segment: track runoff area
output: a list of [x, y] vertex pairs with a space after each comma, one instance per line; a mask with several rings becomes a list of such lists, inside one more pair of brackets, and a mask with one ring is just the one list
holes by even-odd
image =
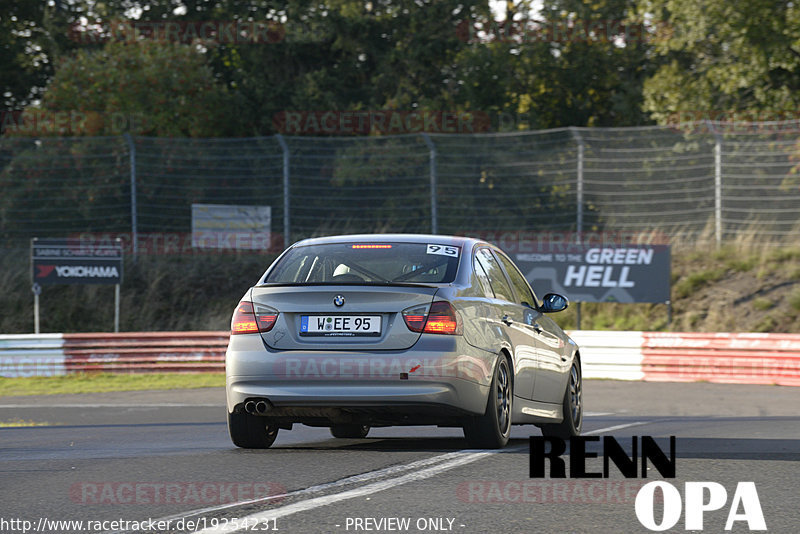
[[0, 532], [464, 532], [729, 532], [793, 532], [800, 519], [800, 425], [798, 388], [758, 385], [585, 380], [586, 416], [582, 441], [544, 441], [534, 426], [515, 427], [508, 447], [499, 451], [467, 450], [459, 430], [430, 427], [375, 428], [365, 440], [333, 439], [326, 429], [298, 426], [291, 432], [282, 432], [272, 449], [262, 451], [235, 449], [230, 443], [224, 421], [224, 392], [220, 389], [3, 398], [0, 402], [0, 420], [49, 421], [50, 426], [0, 428], [1, 503]]

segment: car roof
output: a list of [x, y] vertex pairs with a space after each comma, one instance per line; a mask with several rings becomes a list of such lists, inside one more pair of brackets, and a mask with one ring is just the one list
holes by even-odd
[[427, 234], [353, 234], [351, 235], [342, 235], [322, 237], [306, 239], [296, 243], [291, 247], [325, 244], [349, 243], [360, 242], [366, 243], [383, 242], [409, 243], [426, 244], [440, 244], [456, 246], [466, 250], [479, 243], [485, 243], [484, 241], [469, 237]]

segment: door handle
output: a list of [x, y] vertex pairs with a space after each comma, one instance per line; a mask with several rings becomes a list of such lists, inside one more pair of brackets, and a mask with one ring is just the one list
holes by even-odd
[[502, 322], [509, 326], [513, 325], [513, 321], [508, 315], [504, 315], [502, 318]]

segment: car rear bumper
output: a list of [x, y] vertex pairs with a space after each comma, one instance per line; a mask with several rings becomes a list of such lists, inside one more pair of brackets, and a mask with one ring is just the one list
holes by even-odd
[[453, 415], [482, 414], [485, 410], [496, 355], [470, 346], [459, 336], [424, 335], [412, 348], [404, 351], [272, 351], [266, 347], [258, 334], [231, 336], [226, 358], [226, 381], [227, 407], [230, 413], [240, 410], [245, 400], [262, 399], [269, 401], [274, 413], [288, 418], [293, 414], [324, 414], [328, 412], [314, 408], [335, 408], [349, 414], [407, 414]]

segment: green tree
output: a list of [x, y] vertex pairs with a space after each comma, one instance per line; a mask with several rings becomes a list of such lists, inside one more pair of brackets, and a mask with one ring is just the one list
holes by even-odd
[[566, 126], [627, 126], [647, 123], [649, 118], [641, 111], [642, 85], [650, 69], [648, 55], [653, 37], [652, 29], [631, 20], [634, 0], [557, 0], [544, 3], [540, 12], [521, 11], [517, 16], [526, 21], [520, 31], [522, 35], [519, 51], [517, 83], [512, 88], [516, 96], [519, 111], [529, 114], [533, 127], [546, 128]]
[[638, 0], [638, 14], [663, 21], [672, 31], [671, 38], [658, 42], [654, 48], [655, 60], [662, 64], [646, 82], [644, 88], [645, 99], [644, 108], [661, 124], [675, 119], [674, 114], [684, 111], [709, 112], [708, 118], [717, 118], [724, 112], [749, 111], [744, 117], [752, 120], [780, 118], [781, 112], [796, 112], [800, 103], [800, 8], [796, 2], [767, 0], [711, 0], [698, 3], [672, 0]]
[[279, 42], [265, 45], [247, 44], [217, 47], [212, 51], [214, 68], [237, 92], [236, 106], [250, 119], [249, 132], [274, 133], [273, 116], [283, 111], [363, 110], [456, 110], [472, 109], [469, 102], [458, 96], [463, 87], [457, 76], [458, 53], [470, 45], [459, 37], [458, 28], [463, 21], [488, 11], [488, 2], [443, 0], [421, 2], [402, 0], [368, 2], [349, 0], [329, 2], [324, 10], [312, 3], [294, 0], [285, 3], [285, 37]]
[[[796, 118], [800, 105], [800, 7], [793, 1], [755, 0], [713, 0], [697, 3], [668, 0], [639, 0], [639, 13], [661, 19], [672, 29], [671, 38], [660, 42], [655, 48], [656, 60], [663, 64], [644, 84], [645, 108], [660, 124], [706, 120], [741, 121], [767, 121]], [[756, 149], [748, 149], [743, 145], [749, 138], [733, 141], [748, 155], [743, 157], [756, 178], [729, 178], [728, 185], [751, 188], [754, 183], [771, 184], [774, 169], [765, 168], [754, 170], [765, 162]], [[749, 140], [756, 145], [770, 142], [787, 148], [786, 142], [780, 139], [782, 129], [776, 129], [773, 137], [768, 127], [761, 137]], [[781, 187], [788, 191], [797, 191], [800, 166], [795, 166], [781, 181]], [[800, 161], [800, 142], [792, 149], [786, 148], [788, 161]], [[792, 140], [797, 137], [793, 128], [785, 132]]]
[[[203, 55], [195, 46], [146, 40], [108, 41], [100, 50], [82, 49], [61, 61], [44, 94], [40, 105], [27, 107], [25, 113], [29, 120], [44, 125], [40, 127], [30, 121], [18, 132], [23, 135], [117, 135], [127, 131], [141, 135], [203, 137], [234, 134], [232, 128], [225, 131], [228, 116], [225, 112], [225, 89], [217, 83]], [[52, 128], [44, 127], [49, 119]]]
[[267, 22], [277, 26], [277, 38], [264, 42], [232, 42], [226, 39], [213, 39], [205, 43], [207, 58], [217, 77], [228, 89], [229, 104], [243, 121], [239, 135], [262, 135], [275, 133], [274, 116], [283, 111], [413, 109], [452, 110], [469, 109], [469, 103], [457, 95], [464, 89], [458, 78], [457, 55], [469, 45], [457, 32], [465, 20], [489, 14], [488, 0], [374, 0], [334, 0], [323, 2], [296, 0], [246, 2], [235, 0], [183, 2], [178, 10], [172, 2], [139, 2], [128, 0], [110, 0], [95, 8], [98, 24], [108, 17], [137, 16], [140, 21], [179, 22]]
[[78, 1], [40, 2], [33, 2], [26, 0], [0, 0], [0, 110], [5, 111], [19, 110], [39, 98], [51, 75], [56, 58], [76, 47], [77, 43], [71, 40], [66, 30], [74, 20], [86, 13], [85, 2]]
[[[487, 0], [331, 0], [323, 3], [304, 0], [196, 0], [177, 3], [170, 1], [108, 0], [98, 4], [77, 0], [42, 7], [16, 0], [0, 0], [14, 6], [19, 15], [13, 24], [32, 27], [31, 31], [8, 32], [5, 37], [13, 40], [16, 59], [0, 68], [6, 82], [28, 71], [34, 78], [17, 77], [13, 94], [23, 95], [48, 82], [56, 59], [76, 47], [105, 50], [104, 40], [116, 37], [107, 31], [113, 22], [266, 22], [279, 26], [278, 37], [266, 42], [232, 42], [217, 38], [203, 43], [201, 49], [217, 80], [227, 88], [226, 108], [231, 110], [214, 135], [258, 135], [275, 133], [275, 113], [296, 110], [373, 110], [380, 109], [470, 111], [492, 114], [495, 128], [542, 128], [567, 125], [622, 125], [646, 123], [647, 116], [641, 112], [643, 79], [651, 73], [650, 44], [644, 39], [626, 39], [624, 21], [628, 19], [634, 0], [553, 0], [534, 10], [528, 0], [511, 2], [499, 35]], [[524, 113], [525, 120], [499, 125], [497, 115]], [[43, 59], [33, 62], [34, 55], [21, 53], [33, 47], [42, 49]], [[473, 32], [482, 27], [484, 39]], [[15, 100], [25, 104], [37, 99]], [[0, 24], [12, 24], [4, 17]]]
[[[206, 137], [235, 135], [236, 129], [226, 111], [226, 89], [216, 81], [204, 55], [196, 46], [147, 40], [108, 41], [100, 49], [82, 49], [60, 62], [39, 105], [25, 108], [21, 127], [7, 131], [0, 148], [4, 168], [0, 172], [0, 185], [4, 193], [0, 203], [0, 222], [10, 238], [46, 228], [52, 235], [68, 232], [129, 229], [129, 147], [119, 134], [127, 131], [142, 136], [171, 137]], [[173, 205], [186, 206], [198, 195], [197, 176], [176, 173], [163, 178], [157, 189], [142, 183], [140, 197], [145, 205], [165, 196], [164, 187], [183, 192], [166, 199]], [[139, 163], [145, 167], [152, 162], [170, 171], [187, 157], [178, 147], [164, 143], [140, 152]], [[196, 148], [187, 156], [191, 160], [201, 158], [202, 150]], [[163, 225], [173, 223], [166, 215], [166, 209], [161, 212]], [[237, 147], [230, 147], [230, 156], [219, 158], [227, 161], [234, 157]], [[169, 215], [180, 220], [181, 213]], [[35, 142], [31, 137], [45, 138]]]

